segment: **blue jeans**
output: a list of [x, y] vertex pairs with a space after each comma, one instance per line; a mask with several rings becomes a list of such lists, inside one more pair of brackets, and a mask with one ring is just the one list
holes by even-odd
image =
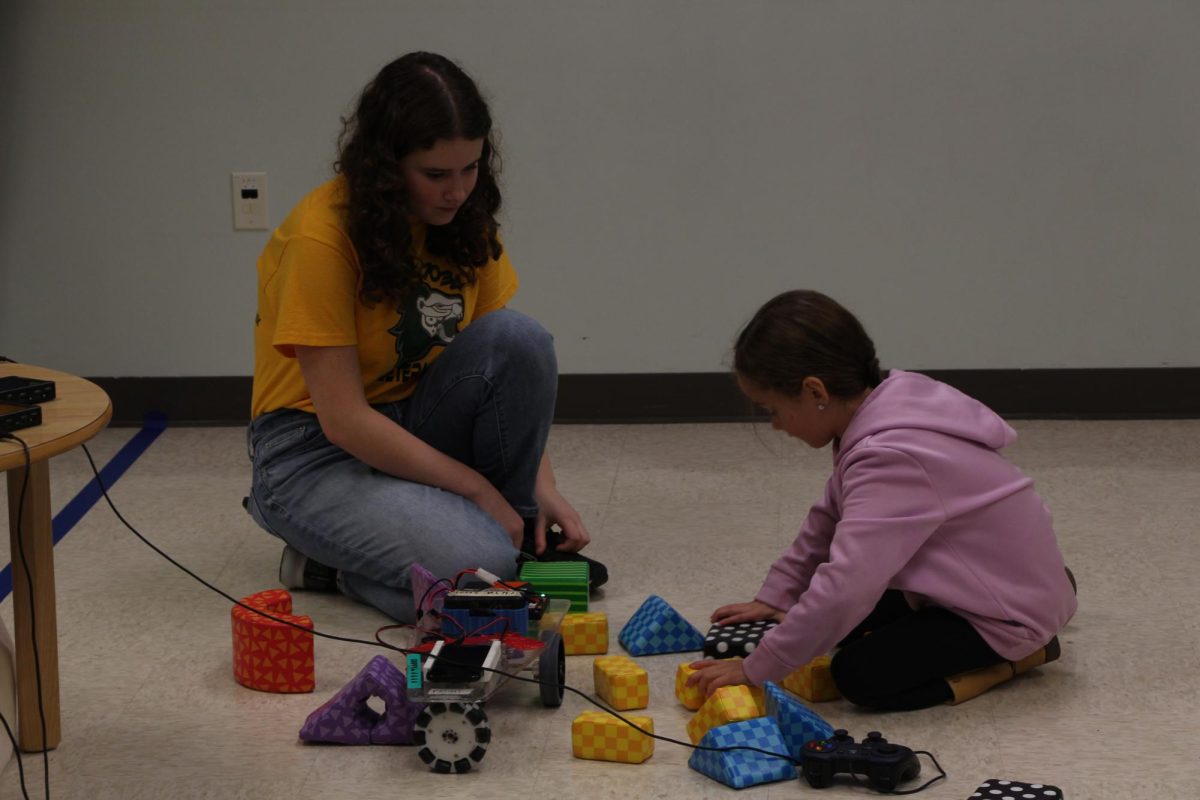
[[[454, 493], [379, 472], [327, 440], [315, 415], [285, 408], [258, 416], [248, 428], [248, 444], [253, 467], [249, 511], [257, 523], [307, 556], [341, 571], [340, 587], [348, 597], [372, 605], [402, 623], [415, 621], [409, 569], [416, 561], [440, 577], [452, 577], [461, 569], [480, 566], [507, 580], [516, 576], [518, 551], [499, 523], [469, 500]], [[498, 310], [471, 322], [427, 369], [409, 399], [374, 407], [418, 438], [483, 474], [523, 518], [536, 516], [535, 480], [551, 425], [557, 389], [557, 365], [551, 335], [534, 320], [511, 310]]]

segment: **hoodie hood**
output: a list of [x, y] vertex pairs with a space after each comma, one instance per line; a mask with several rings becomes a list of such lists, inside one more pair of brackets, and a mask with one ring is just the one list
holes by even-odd
[[1015, 430], [993, 411], [982, 403], [943, 383], [917, 373], [891, 370], [888, 378], [875, 388], [858, 409], [843, 436], [834, 449], [834, 462], [868, 437], [897, 429], [924, 430], [952, 436], [998, 450], [1013, 443], [1017, 437]]

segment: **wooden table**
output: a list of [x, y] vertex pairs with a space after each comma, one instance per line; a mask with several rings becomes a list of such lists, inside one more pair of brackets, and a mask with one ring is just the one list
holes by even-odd
[[[0, 363], [0, 377], [14, 375], [56, 382], [56, 399], [42, 404], [43, 424], [13, 432], [29, 445], [31, 463], [27, 470], [24, 451], [19, 442], [0, 440], [0, 471], [7, 472], [16, 657], [16, 677], [19, 726], [18, 741], [22, 750], [34, 753], [42, 750], [42, 728], [38, 710], [37, 675], [32, 645], [34, 632], [30, 612], [36, 614], [36, 634], [46, 732], [46, 748], [55, 748], [61, 739], [58, 660], [49, 459], [83, 444], [107, 426], [113, 412], [108, 395], [92, 382], [65, 373], [24, 364]], [[28, 580], [19, 560], [22, 546], [32, 580]], [[21, 493], [29, 472], [22, 513]]]

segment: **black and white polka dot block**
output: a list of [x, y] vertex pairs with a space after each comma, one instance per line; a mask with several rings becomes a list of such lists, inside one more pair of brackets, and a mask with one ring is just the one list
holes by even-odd
[[1060, 800], [1065, 797], [1059, 787], [1038, 783], [1028, 783], [1008, 780], [990, 779], [980, 786], [973, 794], [969, 796], [968, 800]]
[[719, 659], [748, 656], [757, 646], [763, 635], [777, 624], [775, 621], [762, 620], [729, 625], [713, 625], [706, 635], [703, 650], [708, 658]]

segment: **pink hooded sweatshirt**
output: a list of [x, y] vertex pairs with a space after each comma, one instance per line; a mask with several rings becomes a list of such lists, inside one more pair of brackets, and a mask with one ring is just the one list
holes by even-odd
[[914, 608], [932, 604], [943, 607], [968, 620], [999, 655], [1017, 661], [1046, 644], [1071, 618], [1078, 607], [1052, 527], [1051, 515], [1028, 478], [997, 451], [1016, 440], [1016, 432], [988, 407], [946, 385], [922, 375], [893, 370], [857, 410], [842, 438], [833, 445], [834, 469], [821, 500], [812, 507], [794, 543], [771, 568], [756, 599], [787, 612], [784, 621], [768, 633], [743, 665], [750, 682], [778, 681], [817, 656], [825, 654], [871, 612], [886, 589], [900, 589]]

